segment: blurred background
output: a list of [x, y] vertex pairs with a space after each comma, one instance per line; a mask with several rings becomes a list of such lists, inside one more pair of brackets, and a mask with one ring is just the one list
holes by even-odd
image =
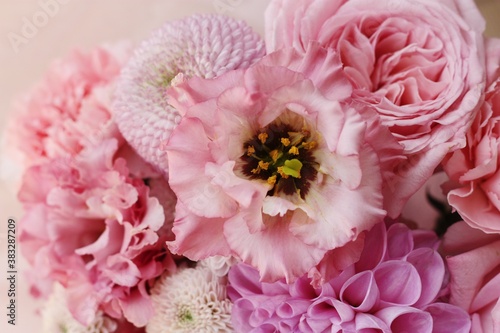
[[[147, 37], [152, 30], [158, 27], [165, 21], [180, 18], [193, 13], [219, 12], [224, 11], [227, 15], [247, 21], [257, 31], [262, 34], [264, 22], [263, 13], [269, 0], [110, 0], [103, 1], [92, 0], [0, 0], [0, 137], [2, 134], [13, 98], [29, 89], [40, 79], [53, 59], [66, 54], [74, 47], [89, 48], [101, 43], [130, 39], [136, 42]], [[0, 332], [10, 333], [21, 332], [40, 332], [40, 320], [35, 314], [36, 302], [29, 298], [26, 285], [23, 281], [22, 275], [18, 273], [17, 289], [18, 293], [16, 326], [7, 325], [6, 308], [7, 303], [6, 258], [6, 234], [8, 217], [13, 217], [18, 221], [21, 216], [21, 210], [15, 198], [14, 178], [15, 170], [9, 168], [9, 162], [0, 152], [0, 165], [4, 166], [0, 175]], [[500, 0], [476, 0], [487, 21], [487, 35], [500, 37]], [[23, 42], [14, 47], [9, 40], [9, 34], [21, 34], [24, 24], [38, 18], [39, 25]], [[22, 261], [18, 249], [18, 268], [22, 269], [26, 264]], [[42, 10], [50, 15], [43, 15]]]

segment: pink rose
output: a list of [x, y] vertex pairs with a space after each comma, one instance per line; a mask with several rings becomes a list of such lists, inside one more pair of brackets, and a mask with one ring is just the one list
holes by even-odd
[[488, 233], [500, 233], [500, 190], [499, 183], [500, 171], [498, 166], [500, 155], [500, 45], [500, 39], [490, 39], [487, 43], [488, 86], [486, 90], [486, 100], [467, 134], [467, 146], [460, 150], [456, 151], [445, 159], [443, 163], [444, 168], [451, 180], [447, 185], [448, 191], [448, 200], [451, 206], [455, 208], [466, 222], [474, 228], [478, 228]]
[[111, 101], [114, 90], [114, 82], [129, 57], [130, 47], [124, 44], [111, 47], [99, 47], [88, 52], [74, 51], [66, 57], [53, 63], [41, 82], [30, 92], [17, 102], [15, 106], [15, 117], [9, 125], [7, 137], [7, 142], [21, 153], [22, 162], [26, 167], [53, 158], [74, 156], [88, 145], [108, 137], [116, 137], [118, 132], [116, 125], [111, 120]]
[[473, 229], [465, 223], [461, 222], [451, 226], [448, 230], [444, 240], [444, 252], [448, 255], [447, 261], [451, 276], [450, 287], [450, 303], [461, 307], [471, 315], [472, 321], [472, 333], [487, 333], [500, 332], [500, 235], [487, 235], [479, 230]]
[[354, 86], [353, 99], [363, 105], [370, 105], [376, 110], [385, 124], [404, 147], [408, 159], [397, 167], [396, 172], [400, 177], [390, 185], [395, 198], [401, 202], [388, 212], [391, 217], [397, 216], [404, 203], [430, 176], [447, 153], [465, 146], [465, 134], [471, 123], [482, 99], [484, 88], [484, 50], [482, 33], [485, 23], [472, 0], [350, 0], [273, 0], [266, 13], [266, 39], [268, 51], [290, 46], [304, 51], [310, 40], [318, 41], [321, 45], [334, 48], [340, 53], [344, 70]]
[[359, 112], [345, 103], [350, 95], [352, 88], [343, 75], [338, 57], [334, 51], [311, 43], [304, 58], [291, 48], [272, 54], [248, 69], [232, 71], [211, 80], [195, 78], [175, 86], [169, 91], [171, 102], [184, 116], [173, 132], [166, 147], [169, 166], [169, 184], [178, 197], [174, 227], [175, 241], [169, 243], [170, 250], [196, 260], [215, 255], [232, 255], [257, 268], [265, 281], [273, 281], [283, 277], [291, 282], [317, 265], [329, 250], [340, 248], [383, 219], [385, 215], [382, 185], [402, 150], [387, 128], [379, 124], [376, 113]]
[[[159, 276], [167, 269], [176, 269], [165, 243], [172, 238], [161, 202], [150, 194], [150, 189], [143, 180], [132, 176], [127, 164], [126, 156], [137, 173], [148, 168], [139, 168], [130, 156], [130, 150], [118, 150], [117, 139], [107, 139], [97, 145], [88, 147], [70, 159], [56, 158], [29, 168], [25, 174], [19, 197], [27, 211], [20, 224], [20, 240], [24, 255], [33, 266], [32, 277], [34, 295], [48, 292], [53, 281], [59, 282], [67, 289], [68, 307], [77, 320], [86, 325], [92, 321], [98, 309], [117, 319], [124, 318], [137, 326], [145, 326], [152, 313], [152, 305], [147, 291], [148, 281]], [[175, 198], [170, 192], [166, 182], [160, 179], [148, 181], [152, 183], [161, 182], [163, 206], [169, 207]]]

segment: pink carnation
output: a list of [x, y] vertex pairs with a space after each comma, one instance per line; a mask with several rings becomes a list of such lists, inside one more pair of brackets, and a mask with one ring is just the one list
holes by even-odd
[[478, 228], [488, 233], [500, 233], [500, 191], [499, 184], [500, 170], [499, 166], [500, 150], [500, 39], [490, 39], [487, 44], [488, 56], [488, 87], [486, 91], [486, 99], [479, 113], [467, 134], [467, 146], [461, 150], [454, 152], [443, 162], [444, 168], [452, 181], [447, 184], [449, 204], [458, 211], [464, 221], [473, 227]]
[[306, 57], [299, 57], [294, 50], [284, 50], [271, 55], [247, 70], [235, 70], [211, 80], [194, 78], [170, 89], [171, 103], [185, 115], [173, 131], [167, 146], [168, 160], [170, 171], [169, 184], [178, 197], [174, 227], [175, 241], [169, 243], [170, 249], [193, 260], [199, 260], [213, 255], [234, 256], [258, 269], [265, 281], [273, 281], [283, 277], [291, 282], [317, 265], [329, 250], [338, 248], [353, 240], [384, 218], [382, 184], [394, 160], [399, 157], [401, 149], [385, 127], [379, 124], [377, 116], [369, 112], [360, 113], [344, 103], [350, 95], [350, 85], [343, 76], [336, 52], [311, 44]]
[[[170, 238], [163, 208], [157, 198], [151, 197], [149, 188], [142, 179], [131, 177], [125, 157], [128, 153], [118, 149], [117, 139], [108, 139], [95, 146], [89, 147], [71, 159], [57, 158], [29, 168], [25, 174], [19, 198], [27, 211], [20, 224], [23, 253], [33, 266], [33, 293], [48, 293], [53, 281], [59, 282], [67, 289], [68, 305], [75, 318], [83, 324], [91, 323], [98, 309], [115, 318], [125, 318], [137, 326], [144, 326], [152, 315], [152, 304], [147, 293], [148, 281], [175, 267], [165, 243]], [[169, 192], [167, 184], [163, 182], [163, 192]]]
[[444, 239], [444, 251], [447, 255], [447, 261], [450, 271], [451, 278], [450, 285], [450, 303], [462, 308], [470, 314], [472, 319], [472, 333], [500, 332], [500, 238], [499, 234], [489, 235], [477, 229], [473, 229], [464, 222], [460, 222], [450, 227], [447, 232]]
[[363, 105], [369, 105], [376, 109], [383, 122], [404, 147], [407, 160], [399, 165], [395, 171], [399, 176], [391, 188], [387, 188], [400, 203], [393, 206], [387, 213], [394, 219], [407, 199], [421, 187], [448, 152], [465, 147], [465, 135], [478, 109], [484, 93], [484, 48], [483, 41], [484, 21], [473, 0], [272, 0], [266, 14], [266, 45], [269, 51], [292, 46], [304, 52], [310, 40], [318, 41], [321, 45], [335, 48], [340, 54], [344, 70], [354, 86], [353, 99]]
[[111, 120], [112, 115], [110, 109], [115, 80], [128, 59], [130, 52], [130, 47], [124, 44], [111, 47], [99, 47], [88, 52], [74, 51], [68, 56], [53, 63], [43, 79], [32, 91], [19, 100], [15, 106], [15, 117], [9, 125], [7, 137], [8, 143], [21, 152], [23, 163], [26, 167], [49, 159], [61, 157], [71, 157], [79, 153], [83, 148], [104, 138], [111, 137], [116, 137], [117, 129], [115, 124]]
[[119, 81], [114, 106], [117, 124], [126, 139], [144, 159], [166, 173], [168, 169], [165, 147], [163, 147], [180, 118], [180, 113], [167, 102], [166, 90], [175, 76], [213, 78], [233, 69], [246, 68], [262, 57], [265, 52], [263, 39], [245, 23], [222, 15], [193, 15], [185, 19], [169, 22], [153, 33], [151, 37], [143, 42], [137, 50], [129, 63], [124, 69]]
[[259, 273], [248, 265], [240, 264], [232, 267], [229, 273], [228, 297], [233, 301], [232, 320], [236, 332], [399, 332], [468, 333], [470, 328], [470, 319], [466, 312], [456, 306], [437, 301], [443, 290], [445, 275], [445, 267], [442, 257], [436, 252], [437, 238], [432, 232], [422, 231], [410, 231], [404, 224], [394, 224], [386, 229], [385, 223], [381, 223], [366, 234], [366, 244], [359, 261], [345, 270], [337, 277], [316, 288], [311, 285], [312, 280], [304, 275], [291, 285], [282, 280], [272, 283], [259, 282]]

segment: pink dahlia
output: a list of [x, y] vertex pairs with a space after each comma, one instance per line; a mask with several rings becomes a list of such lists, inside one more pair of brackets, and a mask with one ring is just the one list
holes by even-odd
[[[178, 198], [173, 231], [177, 239], [168, 244], [172, 251], [196, 260], [216, 255], [234, 256], [258, 269], [267, 282], [284, 277], [289, 281], [301, 276], [320, 262], [328, 251], [340, 247], [353, 240], [384, 218], [382, 185], [387, 169], [399, 155], [400, 148], [387, 129], [379, 124], [377, 116], [369, 112], [360, 113], [345, 103], [350, 94], [350, 85], [343, 77], [339, 60], [334, 52], [312, 44], [305, 58], [289, 49], [271, 55], [247, 70], [235, 70], [211, 80], [196, 77], [169, 90], [172, 105], [185, 115], [173, 131], [166, 148], [170, 172], [169, 184]], [[302, 72], [283, 67], [285, 61], [291, 67]]]
[[499, 165], [500, 157], [500, 39], [490, 39], [487, 44], [488, 86], [486, 90], [486, 98], [479, 113], [467, 134], [467, 146], [447, 157], [443, 163], [445, 169], [451, 180], [447, 185], [448, 191], [448, 200], [450, 205], [457, 210], [465, 222], [488, 233], [500, 233], [500, 203], [499, 199], [500, 193], [499, 183], [500, 171]]
[[394, 224], [387, 228], [384, 223], [380, 223], [367, 233], [365, 246], [359, 261], [346, 269], [337, 277], [316, 288], [311, 285], [311, 279], [304, 275], [291, 285], [282, 280], [272, 283], [260, 282], [258, 271], [242, 263], [232, 267], [229, 274], [228, 296], [233, 301], [232, 320], [236, 332], [389, 332], [442, 333], [453, 332], [468, 333], [471, 325], [469, 315], [459, 307], [438, 301], [445, 286], [445, 264], [440, 255], [436, 252], [437, 238], [432, 232], [422, 231], [412, 231], [402, 224]]
[[166, 154], [163, 147], [180, 118], [180, 113], [167, 102], [166, 90], [171, 84], [172, 79], [179, 74], [185, 77], [194, 77], [213, 78], [233, 69], [247, 68], [264, 55], [265, 51], [262, 39], [244, 22], [220, 15], [195, 15], [181, 20], [169, 22], [157, 31], [136, 50], [134, 55], [124, 70], [119, 81], [114, 105], [118, 126], [126, 139], [144, 159], [167, 173], [168, 168]]
[[404, 147], [408, 159], [399, 165], [395, 171], [398, 177], [388, 189], [400, 203], [387, 212], [393, 219], [400, 213], [400, 209], [410, 196], [417, 191], [430, 176], [447, 153], [465, 147], [465, 135], [478, 109], [484, 94], [484, 55], [483, 34], [485, 23], [473, 0], [349, 0], [272, 0], [266, 14], [266, 45], [269, 51], [292, 46], [304, 52], [310, 40], [318, 41], [322, 46], [334, 48], [339, 52], [345, 72], [354, 86], [353, 99], [363, 105], [370, 105], [378, 112], [382, 121]]
[[43, 79], [34, 89], [17, 102], [15, 106], [15, 116], [9, 125], [7, 137], [8, 143], [21, 153], [25, 167], [59, 157], [73, 157], [87, 146], [107, 137], [115, 137], [117, 132], [116, 125], [111, 121], [112, 115], [110, 109], [115, 80], [129, 57], [130, 47], [124, 44], [107, 47], [99, 47], [88, 52], [74, 51], [68, 56], [53, 63]]
[[[108, 316], [119, 319], [124, 317], [136, 326], [144, 326], [152, 315], [152, 305], [147, 291], [148, 281], [175, 267], [165, 243], [170, 237], [164, 210], [158, 199], [150, 195], [150, 190], [143, 180], [131, 176], [126, 159], [121, 156], [123, 150], [118, 151], [118, 141], [110, 138], [95, 146], [88, 147], [71, 159], [58, 158], [29, 168], [25, 174], [19, 198], [27, 211], [20, 224], [20, 240], [24, 254], [33, 266], [31, 274], [34, 294], [43, 294], [49, 291], [54, 280], [66, 287], [69, 308], [74, 317], [85, 326], [95, 319], [96, 314], [100, 309]], [[170, 191], [165, 182], [162, 191]]]

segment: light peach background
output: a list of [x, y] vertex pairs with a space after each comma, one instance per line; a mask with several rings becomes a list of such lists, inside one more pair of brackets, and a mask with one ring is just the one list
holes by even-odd
[[[245, 20], [259, 32], [263, 33], [263, 12], [269, 0], [57, 0], [63, 4], [54, 10], [53, 16], [24, 44], [15, 52], [8, 39], [8, 33], [21, 33], [24, 18], [31, 20], [42, 10], [41, 4], [52, 0], [0, 0], [0, 137], [5, 124], [12, 99], [18, 94], [28, 89], [41, 77], [51, 61], [55, 58], [65, 54], [73, 47], [89, 48], [99, 43], [120, 40], [129, 38], [138, 41], [148, 36], [149, 32], [168, 20], [180, 18], [195, 12], [217, 12], [220, 4], [234, 4], [224, 6], [228, 15]], [[21, 212], [11, 183], [15, 170], [4, 168], [0, 178], [0, 331], [5, 333], [24, 332], [40, 332], [40, 320], [33, 314], [36, 303], [28, 297], [26, 284], [18, 274], [17, 323], [15, 327], [6, 324], [6, 247], [5, 242], [6, 222], [9, 217], [20, 218]], [[488, 24], [487, 35], [500, 37], [500, 0], [477, 0], [478, 4], [487, 18]], [[0, 154], [0, 164], [9, 165], [9, 160]], [[21, 270], [25, 265], [19, 256]]]

